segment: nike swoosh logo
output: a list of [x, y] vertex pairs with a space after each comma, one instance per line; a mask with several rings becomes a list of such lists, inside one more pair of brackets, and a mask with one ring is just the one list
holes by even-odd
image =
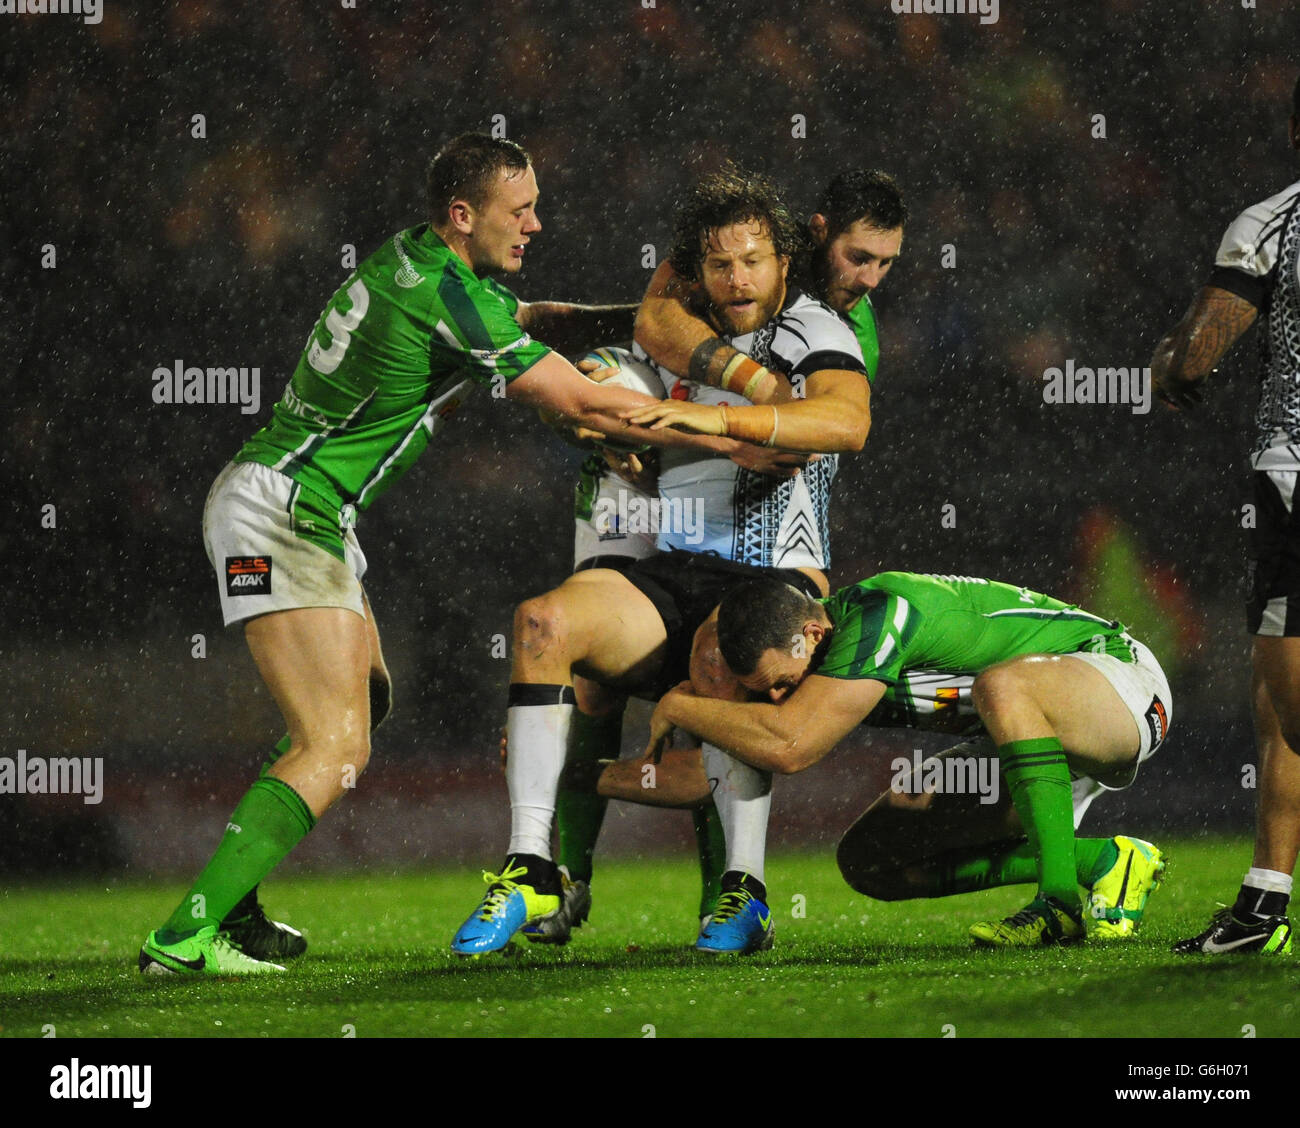
[[1220, 944], [1212, 940], [1205, 941], [1202, 950], [1210, 954], [1217, 954], [1231, 951], [1250, 943], [1257, 942], [1261, 938], [1257, 935], [1242, 938], [1225, 944]]
[[[189, 960], [173, 955], [167, 955], [168, 960], [181, 965], [192, 970], [199, 971], [203, 970], [206, 965], [206, 961], [205, 957], [201, 955], [197, 960]], [[164, 962], [162, 966], [168, 966]]]

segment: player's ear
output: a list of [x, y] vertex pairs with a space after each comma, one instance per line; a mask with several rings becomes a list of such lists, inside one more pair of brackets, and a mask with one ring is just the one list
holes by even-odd
[[787, 277], [790, 260], [790, 256], [786, 255], [780, 255], [778, 259], [781, 269], [782, 280], [785, 281]]
[[803, 632], [810, 645], [810, 652], [818, 647], [825, 636], [826, 630], [824, 625], [817, 621], [810, 620], [804, 624]]
[[820, 213], [815, 213], [810, 217], [808, 227], [814, 243], [818, 246], [823, 245], [826, 241], [828, 230], [828, 224], [826, 216]]
[[452, 202], [448, 212], [449, 220], [453, 228], [462, 234], [467, 235], [472, 235], [474, 215], [474, 210], [467, 200], [457, 199]]

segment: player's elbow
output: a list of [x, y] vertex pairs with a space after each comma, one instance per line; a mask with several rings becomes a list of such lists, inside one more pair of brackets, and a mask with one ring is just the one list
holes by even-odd
[[816, 761], [816, 757], [810, 757], [808, 748], [803, 747], [796, 739], [786, 739], [779, 742], [774, 749], [772, 759], [772, 769], [776, 774], [789, 775], [799, 773]]
[[652, 357], [660, 357], [671, 344], [671, 333], [661, 314], [663, 302], [646, 299], [639, 308], [634, 323], [633, 341]]
[[864, 448], [870, 429], [870, 416], [868, 412], [863, 412], [860, 418], [851, 421], [846, 433], [846, 453], [854, 453], [859, 452]]
[[853, 412], [842, 415], [830, 436], [831, 440], [827, 445], [825, 453], [858, 453], [864, 448], [870, 428], [870, 415]]

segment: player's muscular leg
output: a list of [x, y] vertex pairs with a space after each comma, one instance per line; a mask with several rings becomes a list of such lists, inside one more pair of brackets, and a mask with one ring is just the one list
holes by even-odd
[[1300, 741], [1300, 638], [1257, 637], [1254, 642], [1252, 691], [1259, 756], [1258, 807], [1254, 867], [1292, 874], [1300, 848]]
[[1066, 655], [1033, 655], [1013, 659], [987, 669], [975, 679], [971, 700], [998, 748], [1011, 742], [1054, 737], [1062, 744], [1070, 768], [1103, 781], [1123, 772], [1136, 757], [1141, 739], [1134, 718], [1105, 676], [1089, 664]]
[[304, 608], [266, 614], [245, 624], [246, 639], [263, 678], [287, 722], [291, 748], [275, 764], [270, 772], [293, 788], [318, 818], [365, 768], [369, 754], [371, 646], [368, 620], [344, 608]]
[[512, 683], [571, 685], [575, 672], [611, 686], [635, 689], [653, 681], [663, 660], [667, 635], [661, 617], [651, 601], [616, 570], [592, 569], [574, 574], [557, 589], [520, 604], [515, 614]]
[[[1013, 843], [1023, 837], [1020, 824], [1005, 788], [999, 790], [997, 802], [985, 804], [975, 791], [956, 794], [929, 792], [911, 786], [911, 769], [897, 778], [846, 831], [837, 848], [837, 863], [846, 882], [857, 891], [879, 900], [899, 900], [917, 896], [929, 885], [926, 870], [936, 855], [951, 851]], [[938, 758], [990, 754], [990, 747], [965, 744], [941, 752]]]

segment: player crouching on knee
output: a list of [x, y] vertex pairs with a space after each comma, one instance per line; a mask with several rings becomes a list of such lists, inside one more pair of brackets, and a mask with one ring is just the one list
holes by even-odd
[[[1121, 625], [1025, 588], [975, 578], [897, 573], [882, 573], [818, 601], [777, 583], [749, 583], [723, 599], [717, 623], [722, 656], [756, 700], [742, 703], [699, 697], [686, 683], [663, 697], [652, 719], [651, 752], [678, 726], [722, 747], [756, 768], [788, 774], [811, 767], [879, 706], [912, 708], [925, 701], [925, 674], [968, 681], [970, 703], [997, 750], [1001, 772], [1032, 853], [1038, 893], [1025, 909], [1001, 921], [976, 923], [970, 930], [972, 940], [993, 947], [1077, 942], [1086, 935], [1078, 881], [1071, 777], [1086, 777], [1109, 789], [1129, 786], [1141, 763], [1165, 740], [1173, 711], [1168, 684], [1154, 656]], [[1128, 904], [1128, 890], [1115, 890], [1121, 911], [1141, 912]], [[1158, 878], [1158, 857], [1151, 861], [1146, 893]]]

